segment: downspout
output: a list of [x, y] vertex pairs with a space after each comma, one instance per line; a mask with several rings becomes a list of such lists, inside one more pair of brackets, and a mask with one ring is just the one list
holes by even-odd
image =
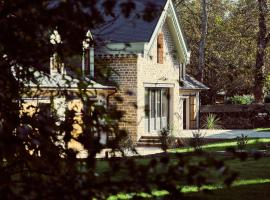
[[114, 91], [111, 93], [107, 95], [106, 100], [106, 106], [109, 106], [109, 98], [117, 92], [117, 90], [115, 88]]
[[[106, 103], [107, 109], [109, 106], [109, 101], [110, 97], [116, 93], [117, 92], [116, 88], [112, 93], [108, 94], [106, 98]], [[106, 134], [106, 139], [107, 143], [109, 140], [109, 136], [110, 135]]]

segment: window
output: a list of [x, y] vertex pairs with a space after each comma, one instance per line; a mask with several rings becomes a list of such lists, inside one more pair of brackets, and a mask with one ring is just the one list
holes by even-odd
[[87, 31], [85, 40], [83, 42], [83, 56], [82, 69], [82, 73], [85, 77], [92, 78], [94, 77], [94, 44], [93, 37], [90, 31], [91, 30]]
[[94, 47], [92, 46], [85, 48], [83, 52], [83, 73], [86, 77], [91, 78], [95, 77], [94, 76]]
[[169, 89], [165, 88], [146, 88], [145, 93], [145, 131], [148, 132], [155, 132], [168, 127], [169, 109]]
[[63, 63], [62, 63], [60, 58], [58, 54], [57, 56], [57, 53], [55, 53], [51, 56], [50, 61], [50, 74], [60, 73], [62, 74], [64, 69], [63, 65], [64, 67]]
[[185, 64], [181, 63], [180, 62], [179, 69], [179, 74], [180, 78], [179, 76], [180, 80], [185, 80]]
[[162, 64], [163, 64], [163, 50], [164, 52], [163, 45], [164, 47], [163, 40], [164, 40], [163, 37], [164, 39], [163, 33], [160, 33], [157, 38], [157, 63]]

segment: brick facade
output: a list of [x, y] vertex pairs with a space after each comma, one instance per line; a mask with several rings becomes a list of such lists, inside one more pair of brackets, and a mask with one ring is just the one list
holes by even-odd
[[[179, 91], [179, 69], [180, 63], [184, 63], [183, 59], [177, 57], [176, 49], [170, 29], [166, 21], [165, 22], [158, 32], [151, 47], [142, 54], [132, 55], [119, 55], [98, 57], [109, 67], [113, 69], [113, 72], [110, 79], [117, 83], [119, 88], [116, 94], [109, 100], [111, 105], [117, 105], [118, 109], [125, 112], [124, 117], [120, 123], [120, 128], [126, 129], [135, 141], [139, 139], [143, 135], [149, 135], [144, 126], [145, 108], [145, 91], [147, 87], [168, 88], [169, 90], [169, 128], [178, 133], [183, 129], [183, 103], [181, 97], [181, 91]], [[198, 91], [193, 98], [192, 109], [194, 115], [197, 111], [198, 97]], [[123, 100], [123, 102], [118, 102], [114, 100], [114, 96], [120, 96]], [[162, 58], [157, 56], [162, 53]], [[188, 118], [194, 119], [195, 115]], [[158, 42], [162, 42], [162, 44], [158, 44]], [[162, 47], [162, 50], [157, 48]], [[158, 133], [150, 133], [152, 134], [159, 134]]]
[[[109, 101], [110, 105], [116, 105], [119, 110], [125, 112], [124, 116], [119, 124], [120, 128], [127, 130], [133, 139], [136, 140], [137, 138], [137, 111], [136, 107], [137, 103], [137, 55], [129, 55], [121, 56], [106, 56], [98, 59], [102, 59], [105, 64], [113, 70], [110, 80], [111, 80], [117, 83], [118, 89], [116, 94], [110, 97]], [[122, 101], [115, 100], [116, 97], [121, 97]]]

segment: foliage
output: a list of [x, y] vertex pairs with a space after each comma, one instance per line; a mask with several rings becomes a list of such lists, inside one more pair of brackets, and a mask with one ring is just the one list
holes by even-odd
[[160, 131], [160, 135], [161, 147], [166, 153], [167, 149], [178, 148], [181, 144], [180, 140], [177, 138], [172, 134], [172, 131], [173, 130], [164, 128]]
[[210, 114], [206, 116], [206, 120], [205, 118], [202, 123], [203, 123], [202, 126], [205, 129], [221, 129], [221, 124], [220, 126], [221, 121], [220, 118], [219, 118], [214, 114]]
[[133, 153], [137, 153], [135, 148], [135, 144], [130, 135], [126, 135], [128, 136], [122, 138], [118, 143], [119, 147], [119, 149], [122, 153], [124, 155], [128, 154], [129, 152]]
[[205, 143], [204, 138], [205, 134], [204, 134], [199, 130], [197, 131], [193, 131], [192, 133], [193, 137], [189, 140], [191, 141], [189, 142], [191, 147], [193, 147], [195, 152], [202, 152], [203, 148], [202, 148]]
[[[225, 92], [225, 96], [230, 96], [246, 94], [252, 94], [254, 83], [254, 72], [256, 56], [257, 43], [256, 39], [258, 30], [257, 20], [258, 14], [257, 5], [257, 1], [253, 0], [246, 0], [232, 1], [226, 0], [224, 1], [208, 1], [208, 30], [206, 39], [205, 60], [204, 83], [211, 89], [202, 93], [202, 104], [210, 104], [215, 103], [217, 97], [220, 92]], [[191, 53], [191, 63], [187, 68], [188, 72], [194, 76], [198, 75], [199, 56], [198, 55], [199, 43], [201, 34], [200, 33], [200, 1], [191, 0], [175, 0], [178, 4], [178, 13], [181, 20], [181, 24], [185, 32]], [[266, 56], [265, 66], [265, 70], [269, 72], [270, 66], [270, 58]], [[269, 47], [267, 47], [265, 55], [269, 55]], [[269, 16], [266, 22], [270, 25]]]
[[268, 95], [270, 95], [270, 74], [268, 74], [265, 79], [265, 93]]
[[242, 135], [237, 137], [236, 140], [237, 138], [237, 148], [241, 151], [245, 150], [247, 146], [248, 141], [248, 137], [247, 136], [242, 134]]
[[233, 104], [248, 105], [253, 103], [254, 101], [254, 97], [251, 95], [236, 95], [234, 96], [230, 98], [229, 98], [228, 102]]

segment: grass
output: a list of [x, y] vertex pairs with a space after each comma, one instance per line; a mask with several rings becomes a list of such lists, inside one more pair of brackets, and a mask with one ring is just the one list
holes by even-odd
[[[228, 148], [237, 148], [237, 141], [235, 140], [231, 140], [227, 141], [214, 143], [206, 144], [202, 146], [203, 150], [207, 151], [208, 152], [220, 151], [224, 151]], [[248, 139], [248, 144], [247, 142], [246, 150], [265, 150], [267, 149], [265, 145], [270, 144], [270, 138], [264, 138], [262, 139]], [[169, 150], [169, 152], [174, 153], [181, 153], [192, 152], [193, 150], [192, 148], [188, 147], [184, 147], [180, 148], [174, 149]]]
[[[268, 199], [270, 195], [270, 157], [264, 157], [258, 160], [251, 158], [249, 158], [244, 162], [238, 159], [228, 158], [218, 154], [217, 158], [224, 160], [226, 166], [229, 166], [232, 170], [237, 172], [239, 175], [237, 179], [230, 188], [225, 187], [222, 182], [220, 175], [218, 176], [216, 171], [210, 169], [208, 178], [216, 184], [206, 185], [199, 189], [195, 186], [185, 184], [183, 181], [183, 186], [181, 190], [183, 192], [185, 199], [226, 200], [234, 200], [243, 199], [247, 200], [260, 199]], [[230, 141], [217, 142], [203, 145], [203, 150], [207, 152], [222, 151], [226, 150], [226, 148], [232, 147], [237, 148], [237, 140], [228, 140]], [[251, 150], [266, 149], [266, 144], [270, 144], [270, 139], [265, 138], [263, 139], [249, 139], [247, 145], [246, 149]], [[184, 148], [172, 149], [169, 152], [171, 165], [177, 163], [176, 153], [183, 153], [192, 152], [193, 148], [182, 147]], [[128, 199], [132, 199], [132, 193], [128, 194], [121, 193], [110, 197], [109, 200]], [[98, 169], [99, 173], [107, 172], [109, 165], [105, 160], [98, 162]], [[197, 163], [203, 160], [203, 158], [199, 156], [192, 156], [189, 154], [185, 154], [192, 162]], [[136, 162], [143, 165], [149, 163], [151, 158], [144, 157], [140, 158], [136, 158]], [[169, 193], [166, 191], [157, 191], [153, 190], [152, 195], [159, 197], [165, 197]], [[121, 180], [125, 175], [125, 173], [122, 173], [115, 175], [114, 180]], [[154, 199], [148, 195], [150, 194], [140, 193], [138, 194], [145, 199]], [[158, 165], [158, 171], [162, 170], [161, 164]]]
[[[187, 199], [193, 199], [226, 200], [234, 200], [243, 199], [247, 200], [256, 199], [268, 199], [270, 195], [270, 157], [263, 157], [262, 159], [256, 160], [252, 158], [247, 159], [246, 161], [242, 161], [238, 159], [229, 159], [225, 160], [225, 164], [235, 171], [239, 173], [237, 180], [233, 183], [232, 187], [228, 188], [223, 186], [220, 181], [215, 184], [211, 185], [205, 185], [202, 189], [209, 191], [207, 192], [199, 191], [196, 186], [188, 185], [184, 185], [182, 191]], [[109, 200], [126, 199], [131, 199], [132, 194], [124, 194], [122, 193], [118, 195], [109, 197]], [[154, 191], [151, 193], [157, 197], [163, 197], [167, 195], [167, 191]], [[100, 161], [98, 166], [105, 172], [108, 167], [108, 163], [105, 161]], [[141, 164], [147, 164], [150, 160], [150, 158], [138, 158], [135, 160]], [[198, 162], [203, 159], [200, 157], [193, 156], [189, 157], [195, 161], [193, 162]], [[146, 199], [151, 199], [148, 194], [140, 193], [140, 195]], [[172, 160], [171, 162], [174, 162], [174, 155], [176, 154], [171, 154]], [[209, 178], [216, 176], [210, 173]], [[121, 179], [121, 175], [116, 178]], [[222, 159], [224, 157], [218, 156]]]
[[270, 132], [270, 128], [256, 128], [255, 131], [260, 132]]

